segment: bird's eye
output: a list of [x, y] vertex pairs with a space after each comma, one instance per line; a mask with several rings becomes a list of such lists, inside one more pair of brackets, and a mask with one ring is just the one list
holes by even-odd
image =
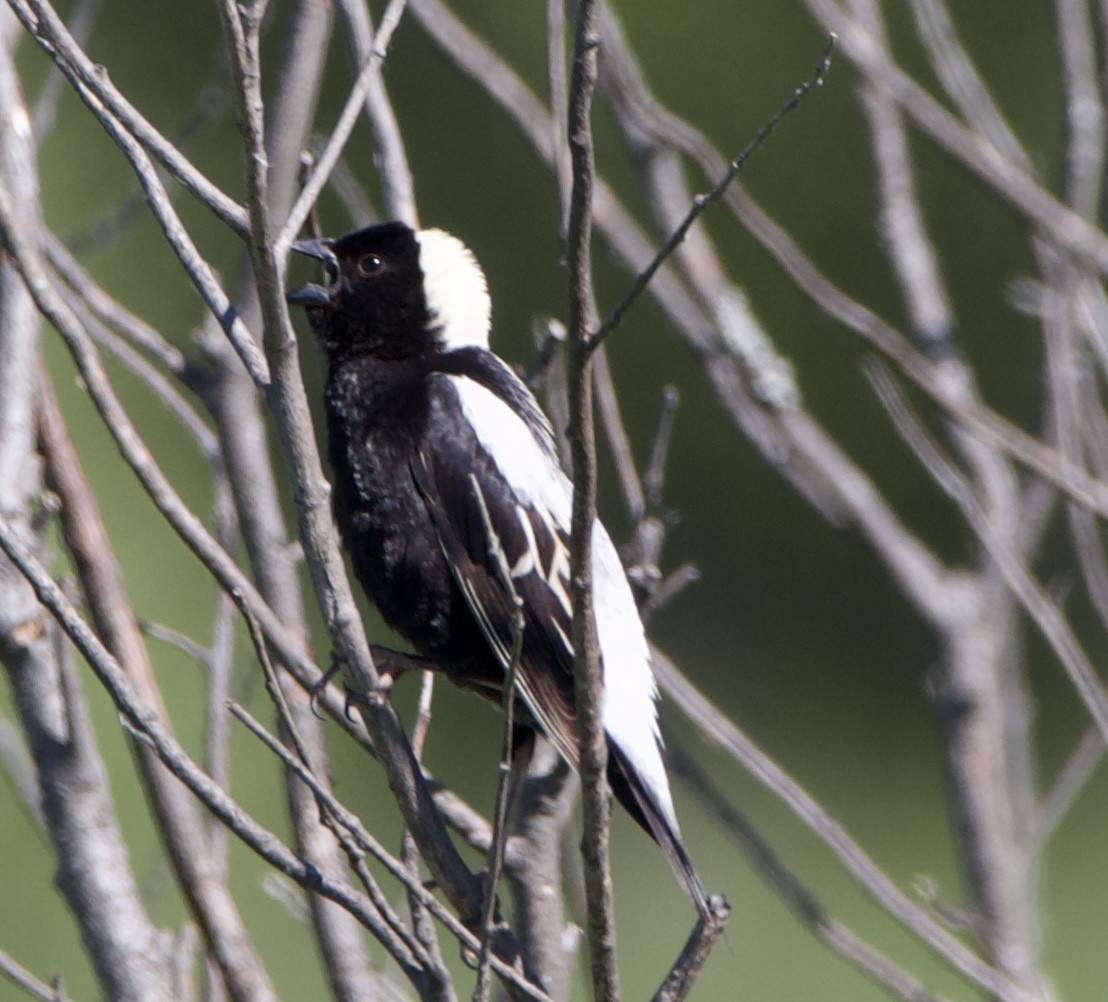
[[357, 265], [358, 270], [361, 275], [369, 277], [374, 275], [380, 272], [383, 266], [383, 262], [381, 258], [375, 254], [368, 254], [360, 258]]

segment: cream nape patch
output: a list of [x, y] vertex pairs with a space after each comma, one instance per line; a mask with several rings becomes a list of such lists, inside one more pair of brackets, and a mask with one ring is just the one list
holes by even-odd
[[420, 249], [419, 263], [424, 277], [424, 292], [434, 331], [446, 351], [467, 347], [488, 348], [491, 319], [491, 303], [485, 275], [474, 255], [462, 241], [441, 229], [427, 229], [416, 234]]

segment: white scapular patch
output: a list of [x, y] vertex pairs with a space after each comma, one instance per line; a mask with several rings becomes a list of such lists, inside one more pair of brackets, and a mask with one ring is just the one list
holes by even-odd
[[435, 329], [444, 350], [475, 346], [488, 349], [491, 317], [491, 302], [484, 273], [472, 252], [456, 237], [440, 229], [428, 229], [416, 232], [420, 250], [419, 263], [424, 276], [424, 292]]
[[[594, 522], [592, 542], [594, 608], [604, 673], [603, 718], [606, 733], [621, 749], [676, 832], [678, 827], [662, 756], [656, 706], [657, 688], [650, 664], [648, 647], [635, 602], [615, 546], [600, 522]], [[451, 374], [450, 378], [466, 417], [481, 444], [520, 501], [533, 509], [554, 529], [569, 533], [572, 508], [572, 484], [522, 419], [502, 399], [481, 384], [465, 376]], [[570, 605], [568, 590], [569, 554], [554, 531], [555, 553], [547, 585], [569, 613]], [[542, 562], [536, 551], [528, 568], [542, 572]], [[573, 649], [569, 638], [553, 623], [568, 651]], [[525, 531], [532, 546], [535, 540], [529, 525]], [[522, 557], [512, 572], [524, 570]]]

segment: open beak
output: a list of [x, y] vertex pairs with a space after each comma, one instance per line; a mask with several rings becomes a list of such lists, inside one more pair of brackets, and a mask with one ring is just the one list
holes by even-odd
[[286, 302], [291, 305], [307, 307], [329, 307], [333, 305], [330, 293], [328, 289], [317, 284], [311, 283], [306, 285], [286, 292]]
[[[320, 260], [328, 279], [333, 282], [338, 277], [338, 262], [333, 250], [333, 241], [325, 239], [298, 241], [292, 244], [292, 250]], [[289, 304], [307, 307], [329, 307], [333, 305], [330, 290], [318, 284], [311, 283], [302, 287], [288, 291], [285, 298]]]

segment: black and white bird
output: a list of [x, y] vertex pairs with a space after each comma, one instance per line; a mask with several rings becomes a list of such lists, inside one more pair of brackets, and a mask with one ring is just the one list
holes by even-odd
[[[572, 488], [558, 461], [551, 426], [530, 391], [489, 347], [491, 305], [484, 274], [465, 244], [444, 231], [391, 222], [363, 229], [340, 238], [299, 242], [294, 249], [322, 260], [330, 284], [306, 286], [288, 293], [288, 302], [304, 307], [328, 362], [325, 397], [335, 517], [358, 579], [389, 625], [460, 685], [494, 694], [502, 688], [512, 649], [512, 604], [489, 544], [498, 543], [523, 606], [524, 625], [516, 686], [524, 710], [573, 768], [578, 762], [572, 662], [569, 552]], [[599, 520], [593, 528], [593, 595], [603, 673], [602, 719], [609, 746], [609, 781], [621, 804], [659, 844], [701, 913], [707, 913], [707, 896], [682, 843], [663, 760], [656, 707], [657, 691], [641, 620], [616, 549]]]

